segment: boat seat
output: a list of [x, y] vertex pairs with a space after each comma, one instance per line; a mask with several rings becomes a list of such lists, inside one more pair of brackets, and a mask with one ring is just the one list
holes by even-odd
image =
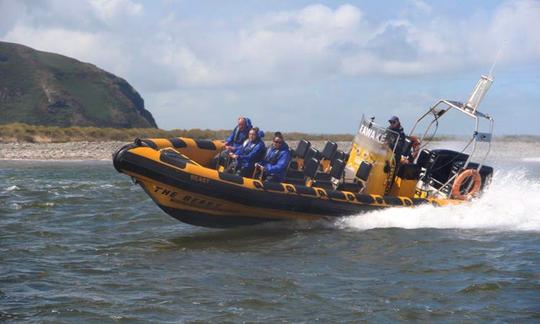
[[337, 179], [341, 179], [344, 171], [346, 164], [345, 160], [337, 159], [334, 163], [331, 170], [330, 171], [330, 176], [333, 178]]
[[303, 139], [301, 140], [300, 140], [295, 151], [296, 157], [299, 158], [304, 158], [307, 152], [311, 146], [311, 143], [308, 141], [304, 139]]
[[346, 155], [343, 151], [339, 151], [339, 150], [335, 152], [332, 158], [326, 166], [325, 165], [324, 172], [329, 173], [332, 168], [337, 160], [348, 161], [345, 159], [345, 155]]
[[338, 186], [341, 181], [344, 169], [346, 164], [343, 160], [338, 159], [334, 163], [334, 165], [330, 171], [330, 173], [322, 173], [320, 172], [316, 174], [314, 178], [314, 182], [313, 186], [321, 186], [326, 187], [330, 186], [333, 190]]
[[295, 157], [296, 153], [294, 149], [289, 149], [290, 157], [289, 162], [287, 167], [287, 171], [291, 169], [294, 170], [298, 170], [299, 167], [298, 162]]
[[331, 166], [333, 166], [333, 165], [336, 160], [340, 160], [347, 161], [346, 157], [346, 153], [342, 151], [338, 150], [337, 150], [333, 157], [331, 161]]
[[331, 141], [327, 141], [323, 150], [321, 154], [322, 158], [323, 159], [331, 161], [335, 154], [337, 150], [337, 146], [338, 147], [336, 143]]
[[311, 159], [314, 158], [319, 162], [320, 162], [321, 156], [320, 152], [316, 148], [310, 147], [306, 153], [304, 157], [305, 163]]
[[299, 141], [295, 150], [291, 150], [291, 161], [289, 167], [294, 169], [301, 170], [303, 167], [305, 156], [308, 151], [311, 147], [311, 143], [308, 141], [304, 139], [303, 139]]
[[314, 157], [311, 158], [306, 160], [304, 167], [304, 177], [306, 178], [313, 179], [315, 176], [319, 168], [319, 160]]

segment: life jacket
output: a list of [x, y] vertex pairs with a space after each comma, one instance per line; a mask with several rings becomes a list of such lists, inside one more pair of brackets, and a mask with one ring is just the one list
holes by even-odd
[[272, 148], [267, 152], [265, 159], [269, 164], [274, 165], [278, 162], [280, 158], [285, 151], [282, 149], [277, 150]]
[[241, 133], [238, 126], [235, 126], [233, 133], [234, 131], [233, 140], [232, 138], [233, 143], [238, 144], [242, 144], [242, 138], [240, 138]]
[[242, 145], [242, 150], [240, 151], [244, 154], [249, 154], [256, 146], [260, 141], [258, 138], [257, 141], [251, 142], [248, 138], [247, 141], [246, 139]]

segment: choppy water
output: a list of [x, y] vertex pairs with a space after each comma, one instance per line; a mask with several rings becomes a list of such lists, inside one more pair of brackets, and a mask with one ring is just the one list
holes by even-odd
[[472, 204], [446, 208], [422, 207], [414, 209], [392, 209], [347, 218], [332, 224], [285, 224], [233, 230], [211, 230], [182, 224], [161, 212], [141, 190], [115, 171], [109, 162], [20, 162], [0, 161], [0, 322], [182, 322], [199, 321], [312, 322], [392, 321], [396, 320], [461, 322], [494, 321], [540, 321], [540, 151], [536, 144], [517, 143], [500, 145], [491, 162], [498, 170], [491, 188], [485, 196]]

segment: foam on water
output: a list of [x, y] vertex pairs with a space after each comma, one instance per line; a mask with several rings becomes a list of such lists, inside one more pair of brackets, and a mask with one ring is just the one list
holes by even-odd
[[523, 158], [522, 161], [527, 162], [540, 162], [540, 157], [525, 157], [527, 158]]
[[501, 231], [540, 231], [540, 181], [535, 181], [528, 179], [527, 173], [521, 169], [512, 171], [496, 173], [489, 189], [481, 198], [461, 205], [444, 207], [422, 206], [415, 208], [394, 208], [367, 213], [345, 218], [336, 223], [338, 227], [346, 229], [356, 229], [363, 230], [377, 228], [387, 228], [392, 227], [412, 229], [421, 228], [448, 228], [471, 229], [485, 229]]

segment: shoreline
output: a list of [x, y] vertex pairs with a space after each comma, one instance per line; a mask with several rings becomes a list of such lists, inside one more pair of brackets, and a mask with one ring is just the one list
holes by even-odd
[[[122, 146], [132, 141], [104, 141], [102, 142], [75, 142], [53, 143], [0, 143], [0, 161], [24, 162], [24, 161], [47, 162], [67, 162], [102, 161], [111, 161], [113, 153]], [[527, 152], [526, 158], [532, 159], [535, 163], [540, 155], [540, 142], [532, 142], [518, 140], [514, 141], [493, 141], [492, 157], [506, 157], [508, 146], [519, 146], [523, 152]], [[460, 141], [443, 141], [446, 145], [450, 144], [450, 149], [461, 150]], [[337, 142], [339, 150], [348, 150], [351, 146], [351, 142]], [[322, 150], [326, 141], [310, 141], [315, 148]], [[291, 148], [296, 148], [298, 141], [292, 140], [287, 142]], [[271, 143], [265, 142], [267, 146]]]
[[109, 141], [105, 142], [77, 142], [55, 143], [0, 143], [0, 161], [41, 161], [45, 162], [64, 161], [110, 161], [115, 150], [130, 142], [116, 141]]
[[[76, 142], [54, 143], [0, 143], [0, 161], [11, 161], [58, 162], [71, 161], [69, 162], [86, 161], [111, 161], [113, 153], [122, 146], [132, 142], [116, 141], [105, 141], [103, 142]], [[326, 141], [311, 141], [313, 146], [322, 151]], [[350, 148], [350, 142], [337, 142], [340, 148], [347, 150]], [[288, 142], [289, 146], [295, 148], [298, 142], [293, 140]], [[265, 141], [265, 145], [269, 146], [271, 142]]]

